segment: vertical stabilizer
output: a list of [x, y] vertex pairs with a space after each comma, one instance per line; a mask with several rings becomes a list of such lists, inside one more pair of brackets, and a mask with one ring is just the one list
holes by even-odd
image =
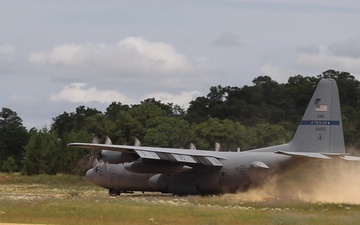
[[292, 151], [305, 152], [341, 153], [345, 152], [344, 140], [340, 106], [338, 88], [335, 79], [321, 79], [314, 93], [303, 117], [290, 144]]

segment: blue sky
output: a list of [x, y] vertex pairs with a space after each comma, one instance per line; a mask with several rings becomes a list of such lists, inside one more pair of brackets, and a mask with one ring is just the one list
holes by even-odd
[[240, 0], [198, 1], [97, 1], [93, 0], [81, 1], [36, 1], [0, 0], [1, 5], [0, 10], [0, 106], [9, 108], [17, 112], [28, 128], [49, 126], [53, 118], [66, 111], [74, 111], [77, 106], [83, 105], [103, 110], [114, 100], [127, 104], [136, 104], [149, 97], [153, 97], [164, 102], [172, 102], [186, 108], [191, 100], [207, 94], [211, 85], [223, 85], [238, 86], [249, 85], [254, 78], [261, 75], [268, 75], [280, 83], [297, 74], [315, 76], [328, 69], [332, 69], [349, 72], [358, 77], [360, 70], [360, 31], [357, 24], [360, 19], [360, 1], [293, 0], [245, 1]]

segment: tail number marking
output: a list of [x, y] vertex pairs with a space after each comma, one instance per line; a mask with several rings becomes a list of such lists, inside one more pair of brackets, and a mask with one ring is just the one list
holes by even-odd
[[326, 131], [326, 127], [315, 127], [315, 131], [324, 131], [322, 132]]

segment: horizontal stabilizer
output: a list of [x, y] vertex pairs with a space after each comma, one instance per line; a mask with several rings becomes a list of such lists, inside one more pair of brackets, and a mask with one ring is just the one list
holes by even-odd
[[344, 160], [351, 161], [360, 161], [360, 157], [352, 156], [345, 155], [345, 156], [338, 157]]
[[296, 157], [314, 158], [319, 159], [340, 159], [348, 161], [360, 161], [360, 157], [352, 156], [347, 155], [347, 153], [323, 153], [305, 152], [289, 152], [281, 151], [277, 151], [274, 153], [281, 154]]

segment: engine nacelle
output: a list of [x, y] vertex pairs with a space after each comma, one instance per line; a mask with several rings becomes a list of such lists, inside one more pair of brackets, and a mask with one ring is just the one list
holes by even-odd
[[125, 168], [126, 169], [131, 172], [138, 173], [153, 173], [168, 174], [172, 174], [184, 172], [192, 169], [192, 167], [184, 165], [179, 164], [167, 163], [152, 163], [140, 161], [141, 162], [136, 162], [126, 165]]
[[101, 155], [100, 158], [104, 161], [110, 164], [117, 164], [121, 163], [130, 162], [136, 160], [138, 157], [138, 155], [130, 153], [119, 152], [115, 151], [106, 150], [102, 150], [100, 154]]
[[150, 186], [157, 190], [163, 191], [167, 190], [169, 183], [171, 182], [169, 177], [165, 174], [156, 174], [154, 175], [148, 179], [148, 182]]

